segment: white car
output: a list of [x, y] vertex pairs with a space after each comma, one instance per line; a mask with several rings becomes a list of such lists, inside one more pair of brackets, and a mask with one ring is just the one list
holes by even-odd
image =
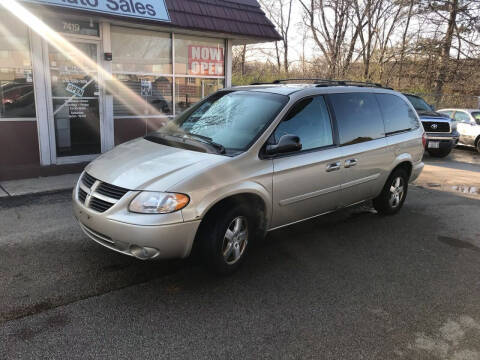
[[444, 114], [449, 116], [457, 122], [457, 130], [460, 134], [459, 145], [463, 145], [468, 146], [475, 147], [478, 152], [480, 152], [480, 109], [442, 109], [437, 111]]

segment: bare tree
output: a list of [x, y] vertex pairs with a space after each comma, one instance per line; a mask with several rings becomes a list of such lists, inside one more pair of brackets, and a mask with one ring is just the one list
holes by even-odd
[[[475, 27], [480, 19], [480, 2], [477, 0], [422, 0], [421, 3], [424, 9], [424, 15], [427, 16], [431, 23], [442, 35], [439, 41], [439, 61], [436, 73], [434, 90], [435, 94], [435, 103], [438, 104], [441, 99], [445, 84], [449, 77], [454, 75], [451, 71], [452, 67], [450, 65], [455, 49], [457, 53], [457, 62], [463, 57], [469, 57], [469, 54], [461, 52], [461, 43], [467, 39], [464, 35], [478, 32]], [[471, 42], [471, 45], [479, 45]]]
[[247, 49], [247, 45], [241, 45], [243, 46], [234, 47], [233, 50], [233, 57], [232, 61], [233, 71], [242, 75], [243, 77], [246, 73], [246, 63]]
[[304, 10], [306, 16], [306, 20], [310, 28], [314, 40], [316, 44], [320, 49], [328, 65], [327, 77], [332, 78], [337, 76], [341, 67], [342, 57], [350, 22], [352, 7], [352, 0], [310, 0], [308, 3], [307, 0], [299, 0]]
[[414, 10], [415, 0], [409, 0], [408, 9], [406, 17], [404, 29], [402, 34], [402, 38], [400, 51], [399, 70], [399, 75], [397, 81], [397, 86], [400, 87], [403, 71], [405, 57], [407, 45], [407, 37], [409, 32], [410, 26], [412, 19], [413, 14], [414, 16]]
[[293, 0], [260, 0], [261, 3], [270, 20], [274, 23], [282, 38], [280, 41], [281, 47], [277, 41], [275, 44], [275, 51], [278, 69], [279, 73], [281, 71], [283, 61], [283, 69], [287, 75], [289, 71], [289, 35], [291, 27], [292, 15], [292, 10]]

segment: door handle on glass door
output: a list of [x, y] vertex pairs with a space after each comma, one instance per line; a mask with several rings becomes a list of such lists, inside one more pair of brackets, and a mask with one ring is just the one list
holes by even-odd
[[337, 163], [332, 163], [327, 165], [326, 171], [329, 172], [336, 171], [340, 170], [341, 166], [341, 163], [339, 162], [335, 162]]
[[357, 159], [350, 159], [345, 161], [345, 168], [349, 168], [354, 166], [357, 165]]

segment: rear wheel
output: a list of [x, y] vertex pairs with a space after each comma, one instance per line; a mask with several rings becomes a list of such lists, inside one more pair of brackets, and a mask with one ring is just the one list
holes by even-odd
[[243, 262], [247, 254], [257, 230], [257, 217], [253, 215], [251, 209], [241, 204], [230, 207], [223, 206], [212, 213], [206, 220], [206, 224], [202, 228], [199, 240], [201, 244], [202, 259], [204, 264], [211, 270], [219, 274], [229, 274], [235, 271]]
[[477, 138], [476, 144], [476, 148], [477, 152], [479, 152], [480, 154], [480, 137], [478, 140]]
[[392, 215], [398, 212], [402, 207], [407, 195], [408, 189], [408, 175], [406, 170], [402, 168], [397, 169], [391, 174], [384, 187], [381, 194], [373, 201], [374, 208], [381, 214], [388, 215]]
[[429, 149], [427, 150], [431, 157], [442, 158], [448, 156], [450, 153], [452, 149], [450, 148], [446, 148], [448, 149]]

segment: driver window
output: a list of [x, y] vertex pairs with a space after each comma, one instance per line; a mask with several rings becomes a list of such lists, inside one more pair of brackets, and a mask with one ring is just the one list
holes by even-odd
[[460, 121], [458, 122], [470, 123], [471, 121], [469, 115], [467, 113], [459, 111], [457, 111], [454, 116], [455, 120]]
[[288, 116], [278, 126], [274, 133], [275, 143], [277, 143], [282, 136], [288, 134], [299, 136], [302, 146], [302, 150], [307, 150], [329, 146], [334, 144], [330, 117], [323, 95], [305, 99], [296, 104], [290, 111]]
[[480, 112], [472, 112], [472, 114], [471, 114], [475, 121], [477, 125], [480, 125]]

